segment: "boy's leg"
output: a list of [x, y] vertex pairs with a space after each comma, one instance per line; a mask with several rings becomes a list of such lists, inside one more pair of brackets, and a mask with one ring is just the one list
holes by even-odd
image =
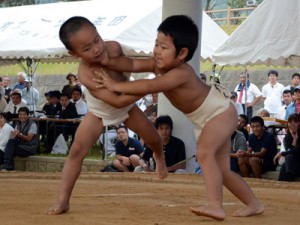
[[128, 112], [129, 114], [129, 118], [124, 121], [124, 123], [128, 128], [132, 130], [140, 136], [154, 153], [154, 155], [156, 162], [156, 170], [158, 177], [162, 179], [166, 178], [168, 173], [167, 171], [163, 150], [163, 146], [161, 138], [152, 123], [140, 109], [136, 106], [135, 106]]
[[64, 165], [61, 181], [61, 185], [59, 195], [56, 204], [52, 207], [48, 209], [47, 214], [60, 214], [69, 211], [69, 202], [72, 191], [76, 181], [81, 171], [83, 161], [85, 157], [88, 153], [90, 149], [99, 138], [103, 128], [102, 120], [90, 113], [88, 113], [80, 124], [75, 135], [75, 139], [72, 145], [68, 156]]
[[207, 123], [203, 129], [198, 141], [197, 159], [202, 169], [207, 193], [208, 205], [205, 207], [191, 208], [191, 211], [198, 215], [207, 216], [219, 220], [225, 219], [225, 212], [223, 208], [223, 184], [236, 196], [244, 203], [247, 205], [256, 203], [260, 204], [247, 184], [242, 179], [239, 175], [230, 170], [230, 159], [229, 155], [230, 151], [230, 138], [236, 127], [237, 121], [237, 117], [234, 106], [231, 105], [227, 110], [213, 118]]

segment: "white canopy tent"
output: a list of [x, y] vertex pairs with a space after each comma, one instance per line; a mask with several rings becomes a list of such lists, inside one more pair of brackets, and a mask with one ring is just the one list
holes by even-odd
[[[115, 40], [121, 43], [125, 54], [132, 56], [145, 56], [151, 54], [157, 33], [156, 30], [161, 21], [162, 15], [162, 0], [94, 0], [90, 1], [64, 2], [55, 3], [4, 8], [0, 8], [0, 65], [14, 64], [21, 60], [29, 58], [41, 62], [68, 62], [76, 60], [69, 56], [66, 50], [58, 38], [58, 31], [61, 24], [67, 19], [72, 16], [84, 16], [91, 20], [96, 26], [102, 37], [106, 40]], [[211, 59], [213, 53], [228, 37], [220, 27], [203, 12], [203, 34], [201, 47], [202, 51], [202, 60]]]
[[264, 64], [266, 65], [300, 67], [300, 0], [294, 0], [285, 1], [277, 0], [264, 0], [249, 16], [229, 37], [215, 52], [213, 55], [213, 62], [221, 66], [228, 65], [236, 66], [237, 65], [245, 65]]

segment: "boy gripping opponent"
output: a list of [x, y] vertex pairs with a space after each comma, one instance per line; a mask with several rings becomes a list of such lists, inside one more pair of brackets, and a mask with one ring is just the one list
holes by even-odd
[[[230, 137], [236, 128], [237, 120], [237, 115], [235, 107], [230, 101], [231, 92], [217, 84], [209, 86], [202, 82], [191, 67], [186, 62], [191, 59], [198, 44], [198, 31], [197, 27], [189, 17], [182, 15], [168, 17], [158, 28], [158, 33], [153, 52], [155, 56], [147, 59], [131, 59], [126, 57], [102, 58], [102, 64], [106, 65], [110, 68], [118, 71], [135, 72], [152, 72], [158, 76], [154, 79], [150, 80], [139, 80], [131, 82], [127, 82], [117, 83], [107, 76], [106, 71], [94, 71], [101, 78], [93, 80], [98, 82], [97, 88], [106, 88], [113, 92], [119, 92], [130, 95], [133, 94], [142, 95], [153, 93], [163, 92], [173, 105], [187, 116], [193, 123], [195, 128], [194, 132], [198, 142], [197, 151], [197, 159], [203, 171], [204, 181], [207, 193], [208, 206], [196, 207], [191, 207], [190, 210], [197, 215], [210, 217], [219, 220], [224, 220], [226, 216], [223, 206], [223, 185], [228, 189], [239, 199], [243, 202], [246, 206], [235, 212], [233, 216], [245, 217], [260, 214], [264, 212], [264, 208], [245, 181], [238, 175], [230, 170], [229, 156], [230, 148]], [[211, 134], [219, 134], [217, 138]]]
[[[72, 17], [65, 22], [60, 28], [59, 35], [61, 40], [72, 56], [80, 59], [78, 71], [79, 80], [87, 89], [86, 98], [89, 111], [80, 124], [76, 133], [74, 142], [71, 147], [68, 157], [64, 165], [59, 195], [56, 204], [47, 211], [48, 214], [58, 214], [63, 213], [69, 210], [69, 200], [76, 181], [80, 173], [83, 160], [94, 144], [99, 138], [104, 126], [115, 124], [119, 124], [123, 122], [129, 128], [141, 136], [154, 152], [155, 158], [159, 163], [159, 167], [156, 174], [163, 179], [167, 177], [167, 169], [165, 163], [162, 143], [161, 139], [156, 130], [150, 121], [138, 107], [133, 103], [143, 96], [139, 95], [132, 96], [113, 93], [105, 89], [98, 90], [92, 80], [95, 75], [93, 71], [104, 67], [98, 62], [107, 57], [113, 57], [122, 55], [122, 50], [120, 46], [117, 42], [104, 42], [93, 24], [85, 18], [81, 17]], [[106, 73], [116, 82], [124, 81], [124, 75], [120, 72], [115, 72], [105, 68]]]

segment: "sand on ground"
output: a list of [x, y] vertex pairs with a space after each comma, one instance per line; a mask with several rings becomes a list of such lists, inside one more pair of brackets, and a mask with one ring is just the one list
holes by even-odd
[[104, 225], [202, 225], [210, 224], [239, 225], [279, 225], [300, 224], [299, 220], [300, 210], [299, 204], [300, 200], [300, 182], [291, 183], [268, 180], [245, 179], [265, 206], [265, 213], [258, 216], [243, 218], [232, 217], [231, 214], [243, 205], [228, 191], [224, 187], [224, 206], [228, 217], [222, 223], [209, 218], [196, 216], [188, 210], [190, 206], [198, 206], [206, 204], [206, 195], [202, 175], [190, 174], [172, 174], [164, 181], [158, 179], [155, 174], [143, 173], [82, 173], [75, 186], [71, 200], [71, 210], [64, 215], [52, 216], [45, 214], [48, 207], [52, 206], [55, 201], [59, 189], [61, 173], [6, 172], [0, 172], [0, 201], [2, 206], [0, 212], [0, 224], [7, 225], [95, 225], [99, 224]]

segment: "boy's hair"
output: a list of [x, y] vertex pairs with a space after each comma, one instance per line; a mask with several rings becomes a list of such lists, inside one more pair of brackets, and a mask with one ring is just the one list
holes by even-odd
[[18, 115], [20, 112], [24, 112], [28, 115], [29, 115], [29, 111], [30, 112], [28, 108], [26, 107], [20, 107], [18, 111]]
[[291, 94], [292, 93], [291, 90], [287, 89], [286, 88], [283, 92], [283, 94], [287, 94], [290, 93]]
[[299, 76], [297, 77], [300, 78], [300, 74], [298, 73], [294, 73], [292, 76], [293, 79], [295, 76]]
[[78, 16], [74, 16], [65, 21], [60, 28], [59, 33], [59, 37], [62, 43], [65, 45], [66, 49], [70, 50], [71, 51], [73, 50], [71, 44], [70, 46], [69, 40], [70, 36], [77, 32], [79, 30], [80, 30], [83, 25], [90, 25], [96, 29], [96, 28], [93, 23], [86, 18], [84, 17]]
[[168, 115], [165, 115], [157, 117], [155, 121], [155, 126], [157, 130], [159, 126], [165, 124], [169, 125], [169, 126], [172, 132], [173, 128], [173, 122], [170, 116]]
[[198, 44], [199, 34], [198, 28], [197, 26], [191, 18], [185, 15], [175, 15], [167, 18], [160, 24], [157, 30], [159, 32], [163, 32], [166, 36], [170, 36], [172, 38], [174, 45], [176, 49], [176, 55], [177, 57], [179, 53], [182, 48], [187, 48], [188, 50], [188, 54], [186, 58], [185, 57], [185, 62], [189, 61], [193, 56]]
[[278, 77], [278, 72], [275, 70], [270, 70], [268, 73], [268, 78], [270, 75], [271, 74], [277, 75], [275, 76]]
[[248, 118], [245, 114], [241, 114], [238, 116], [245, 120], [246, 124], [248, 124], [249, 120], [248, 122]]
[[80, 96], [82, 96], [82, 92], [81, 88], [75, 87], [72, 91], [71, 93], [74, 94], [72, 93], [76, 91], [79, 92]]
[[256, 122], [260, 123], [261, 126], [264, 127], [264, 121], [262, 117], [258, 116], [255, 116], [251, 118], [251, 122], [249, 123], [253, 124], [251, 123], [256, 123]]
[[0, 113], [0, 118], [4, 118], [6, 121], [8, 118], [8, 117], [6, 113]]
[[125, 126], [121, 124], [122, 125], [120, 125], [116, 128], [116, 132], [117, 131], [122, 128], [126, 130], [127, 134], [128, 132], [128, 128]]
[[70, 99], [70, 95], [67, 93], [62, 93], [60, 97], [60, 98], [65, 97], [68, 99]]

